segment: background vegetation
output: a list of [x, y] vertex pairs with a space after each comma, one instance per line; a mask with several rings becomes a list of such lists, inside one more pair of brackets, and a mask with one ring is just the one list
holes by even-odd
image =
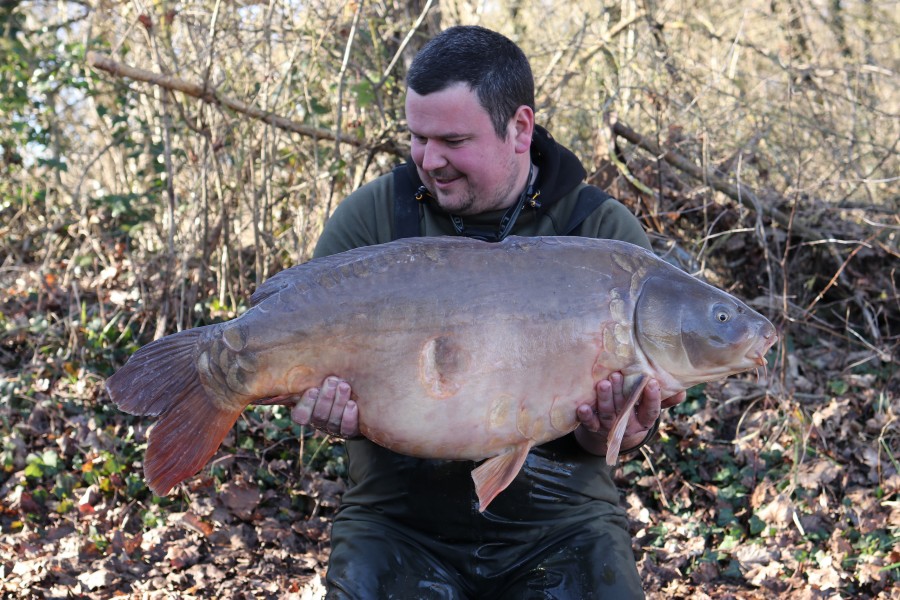
[[390, 168], [404, 156], [403, 78], [409, 59], [428, 37], [447, 25], [479, 23], [512, 36], [530, 55], [538, 84], [538, 119], [588, 164], [592, 181], [609, 188], [641, 218], [661, 255], [750, 301], [776, 323], [782, 336], [765, 375], [695, 389], [687, 403], [668, 414], [658, 443], [620, 469], [619, 478], [635, 534], [634, 547], [650, 598], [709, 597], [896, 598], [900, 569], [900, 501], [897, 349], [900, 338], [898, 181], [900, 28], [898, 2], [869, 0], [752, 0], [730, 3], [695, 0], [541, 1], [495, 0], [278, 1], [0, 0], [0, 587], [13, 597], [318, 597], [327, 560], [327, 525], [343, 487], [342, 446], [292, 426], [283, 407], [249, 410], [209, 468], [165, 499], [152, 496], [143, 483], [140, 465], [148, 422], [121, 414], [110, 405], [101, 384], [139, 346], [163, 334], [239, 315], [259, 281], [308, 257], [327, 214], [356, 186]]

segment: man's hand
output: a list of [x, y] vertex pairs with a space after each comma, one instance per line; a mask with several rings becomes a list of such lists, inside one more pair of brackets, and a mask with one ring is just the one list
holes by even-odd
[[358, 416], [358, 407], [355, 401], [350, 399], [351, 389], [348, 383], [336, 377], [328, 377], [323, 383], [321, 388], [311, 388], [298, 397], [294, 396], [297, 400], [291, 411], [292, 420], [301, 425], [308, 425], [332, 435], [347, 438], [360, 436]]
[[[594, 404], [583, 404], [577, 408], [576, 417], [582, 425], [575, 430], [576, 438], [582, 447], [589, 452], [602, 456], [606, 454], [608, 436], [618, 415], [624, 410], [627, 399], [624, 394], [623, 386], [624, 378], [619, 372], [610, 375], [608, 379], [599, 381], [595, 387], [597, 398]], [[626, 450], [637, 446], [642, 443], [654, 425], [662, 409], [677, 405], [685, 399], [686, 395], [684, 391], [665, 399], [661, 399], [659, 385], [656, 380], [649, 381], [628, 420], [621, 448]]]

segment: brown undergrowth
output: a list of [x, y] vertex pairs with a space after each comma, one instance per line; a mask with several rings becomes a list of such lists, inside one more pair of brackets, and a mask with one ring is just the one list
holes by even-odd
[[141, 464], [150, 422], [118, 413], [103, 392], [103, 381], [140, 346], [166, 333], [237, 316], [261, 280], [308, 257], [326, 216], [356, 185], [388, 170], [404, 153], [403, 76], [409, 58], [427, 37], [448, 24], [476, 23], [496, 28], [522, 43], [536, 74], [538, 119], [591, 167], [591, 179], [621, 199], [643, 222], [659, 255], [748, 301], [775, 323], [781, 337], [764, 371], [691, 390], [688, 401], [665, 415], [658, 439], [616, 473], [634, 536], [634, 549], [649, 598], [897, 598], [900, 579], [900, 458], [898, 345], [900, 341], [898, 170], [897, 12], [892, 3], [779, 1], [657, 3], [647, 0], [470, 3], [465, 0], [383, 2], [182, 3], [0, 2], [0, 596], [14, 598], [320, 598], [328, 556], [328, 527], [346, 483], [343, 446], [293, 425], [284, 406], [247, 410], [208, 467], [164, 499], [153, 496], [142, 481]]
[[[3, 396], [0, 502], [0, 567], [4, 594], [21, 597], [320, 597], [322, 574], [327, 565], [329, 520], [344, 488], [345, 464], [342, 446], [293, 426], [284, 407], [260, 407], [246, 412], [209, 467], [165, 499], [152, 496], [142, 480], [140, 463], [149, 422], [116, 412], [102, 389], [102, 381], [147, 335], [134, 291], [133, 270], [124, 256], [114, 260], [97, 281], [73, 277], [68, 286], [25, 270], [4, 279]], [[776, 320], [782, 337], [765, 372], [692, 389], [688, 401], [666, 414], [659, 438], [640, 456], [624, 463], [616, 474], [634, 533], [634, 548], [650, 598], [765, 598], [894, 597], [900, 573], [897, 393], [900, 382], [893, 356], [897, 338], [883, 337], [880, 350], [855, 341], [848, 329], [865, 325], [857, 304], [874, 307], [883, 327], [896, 327], [894, 273], [874, 266], [881, 260], [875, 251], [858, 253], [842, 273], [856, 282], [850, 295], [837, 285], [818, 302], [829, 309], [811, 316], [794, 300], [786, 312], [771, 295], [749, 299]], [[740, 224], [743, 217], [728, 205], [691, 206], [690, 199], [674, 190], [665, 196], [666, 210], [642, 215], [662, 240], [694, 235], [698, 210], [737, 233], [708, 253], [706, 264], [685, 265], [739, 295], [766, 286], [766, 260], [777, 268], [786, 260]], [[795, 262], [822, 265], [821, 272], [807, 269], [806, 277], [829, 279], [835, 266], [813, 246], [799, 247], [809, 255]], [[620, 179], [617, 194], [640, 211], [637, 195]], [[661, 242], [659, 252], [678, 259], [678, 245]]]

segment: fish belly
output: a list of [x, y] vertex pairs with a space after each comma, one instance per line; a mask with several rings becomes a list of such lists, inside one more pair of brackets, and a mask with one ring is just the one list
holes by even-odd
[[319, 384], [331, 374], [349, 381], [359, 408], [360, 429], [366, 437], [396, 452], [426, 458], [478, 460], [498, 453], [525, 440], [537, 444], [562, 436], [576, 427], [576, 405], [593, 400], [599, 337], [582, 330], [583, 323], [570, 321], [545, 324], [524, 323], [521, 318], [494, 318], [491, 323], [445, 326], [375, 327], [377, 323], [396, 322], [401, 316], [382, 313], [369, 320], [369, 327], [304, 333], [297, 342], [258, 352], [254, 361], [261, 365], [252, 396], [267, 397], [299, 392]]

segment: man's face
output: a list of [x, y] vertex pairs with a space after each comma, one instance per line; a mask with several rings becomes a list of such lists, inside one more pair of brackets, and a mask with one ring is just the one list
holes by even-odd
[[533, 130], [533, 113], [529, 107], [522, 106], [508, 124], [505, 139], [498, 138], [487, 112], [479, 103], [476, 93], [463, 83], [457, 83], [443, 90], [422, 96], [410, 89], [407, 93], [406, 112], [411, 139], [412, 157], [422, 181], [444, 210], [463, 216], [509, 207], [518, 197], [524, 187], [530, 161], [530, 143]]

